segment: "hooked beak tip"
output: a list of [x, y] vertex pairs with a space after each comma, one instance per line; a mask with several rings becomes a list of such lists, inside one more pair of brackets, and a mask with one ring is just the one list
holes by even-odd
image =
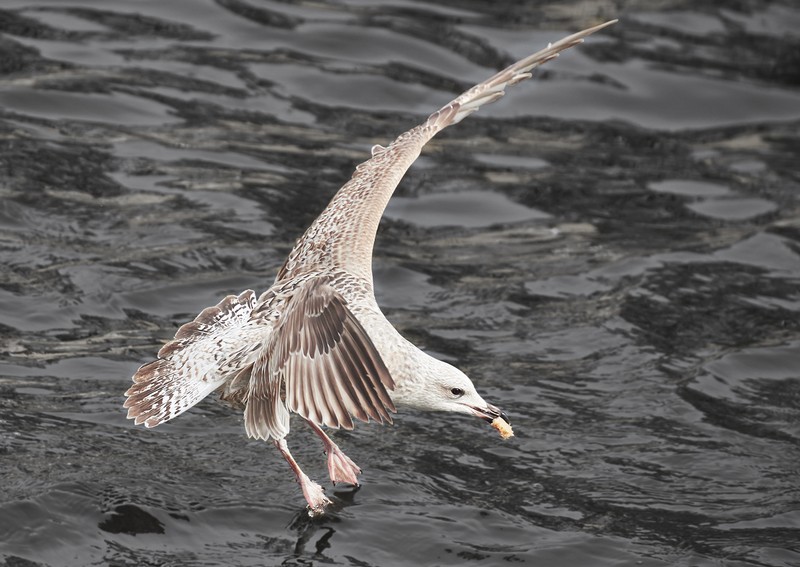
[[486, 408], [471, 407], [476, 416], [490, 423], [492, 423], [495, 419], [500, 418], [508, 424], [510, 425], [510, 421], [507, 414], [492, 404], [487, 404]]

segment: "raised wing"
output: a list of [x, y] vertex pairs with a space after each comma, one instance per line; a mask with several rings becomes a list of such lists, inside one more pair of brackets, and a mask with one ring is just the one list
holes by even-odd
[[458, 122], [484, 105], [492, 102], [503, 96], [505, 88], [530, 77], [534, 68], [558, 56], [560, 52], [581, 43], [585, 37], [618, 21], [614, 20], [587, 29], [567, 37], [517, 62], [485, 81], [473, 87], [431, 115], [424, 123], [401, 135], [387, 147], [373, 146], [372, 158], [359, 165], [351, 179], [340, 189], [327, 207], [296, 244], [278, 275], [278, 281], [291, 277], [310, 268], [338, 268], [371, 281], [371, 258], [374, 241], [379, 222], [388, 201], [406, 171], [419, 155], [422, 148], [434, 135], [446, 127]]
[[174, 340], [163, 346], [158, 354], [158, 359], [140, 367], [133, 377], [134, 384], [127, 390], [124, 405], [128, 410], [127, 417], [147, 427], [152, 427], [180, 415], [237, 374], [248, 369], [266, 334], [263, 328], [248, 324], [256, 299], [253, 291], [248, 290], [237, 296], [229, 295], [218, 304], [204, 310], [191, 322], [184, 325], [177, 331]]
[[[387, 391], [394, 389], [394, 381], [367, 333], [349, 309], [344, 299], [330, 284], [327, 277], [318, 277], [304, 282], [288, 302], [274, 330], [270, 345], [254, 364], [245, 414], [245, 426], [249, 436], [262, 439], [280, 439], [288, 433], [288, 408], [315, 423], [335, 427], [353, 428], [353, 417], [363, 421], [392, 422], [390, 412], [396, 411]], [[285, 392], [285, 401], [280, 399], [282, 388]]]

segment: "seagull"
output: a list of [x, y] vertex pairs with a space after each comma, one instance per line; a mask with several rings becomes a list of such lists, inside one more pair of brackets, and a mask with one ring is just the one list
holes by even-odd
[[286, 439], [290, 431], [290, 413], [298, 414], [323, 441], [330, 481], [357, 485], [361, 470], [322, 429], [353, 429], [355, 421], [389, 423], [398, 407], [472, 415], [492, 423], [504, 437], [510, 436], [510, 423], [505, 413], [481, 397], [470, 379], [460, 370], [423, 352], [406, 339], [388, 322], [375, 300], [371, 262], [376, 231], [387, 203], [404, 174], [434, 135], [504, 95], [505, 88], [531, 77], [532, 70], [582, 42], [585, 37], [618, 21], [612, 20], [569, 36], [517, 62], [471, 88], [429, 116], [425, 122], [404, 133], [387, 146], [373, 145], [370, 158], [356, 167], [355, 173], [295, 244], [270, 287], [257, 298], [253, 290], [230, 295], [179, 328], [173, 340], [162, 346], [155, 360], [141, 366], [132, 377], [133, 385], [125, 392], [127, 417], [149, 428], [171, 420], [216, 391], [221, 399], [243, 410], [245, 431], [250, 438], [271, 441], [289, 464], [304, 495], [310, 515], [320, 515], [330, 503], [322, 487], [305, 474], [290, 453]]

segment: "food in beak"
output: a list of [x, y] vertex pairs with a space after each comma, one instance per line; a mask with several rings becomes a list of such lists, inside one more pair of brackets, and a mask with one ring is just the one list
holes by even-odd
[[507, 439], [514, 436], [513, 430], [509, 422], [501, 417], [496, 417], [491, 423], [492, 427], [496, 429], [499, 433], [502, 439]]
[[502, 411], [494, 405], [487, 404], [486, 408], [470, 407], [475, 415], [491, 424], [500, 434], [503, 439], [507, 439], [513, 436], [513, 431], [508, 416]]

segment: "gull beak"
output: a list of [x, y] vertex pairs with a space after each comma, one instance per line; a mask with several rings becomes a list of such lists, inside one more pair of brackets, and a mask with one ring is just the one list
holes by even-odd
[[492, 423], [496, 418], [500, 418], [510, 425], [510, 423], [507, 414], [492, 404], [487, 404], [485, 408], [481, 408], [470, 406], [470, 408], [476, 416], [487, 421], [487, 422]]

